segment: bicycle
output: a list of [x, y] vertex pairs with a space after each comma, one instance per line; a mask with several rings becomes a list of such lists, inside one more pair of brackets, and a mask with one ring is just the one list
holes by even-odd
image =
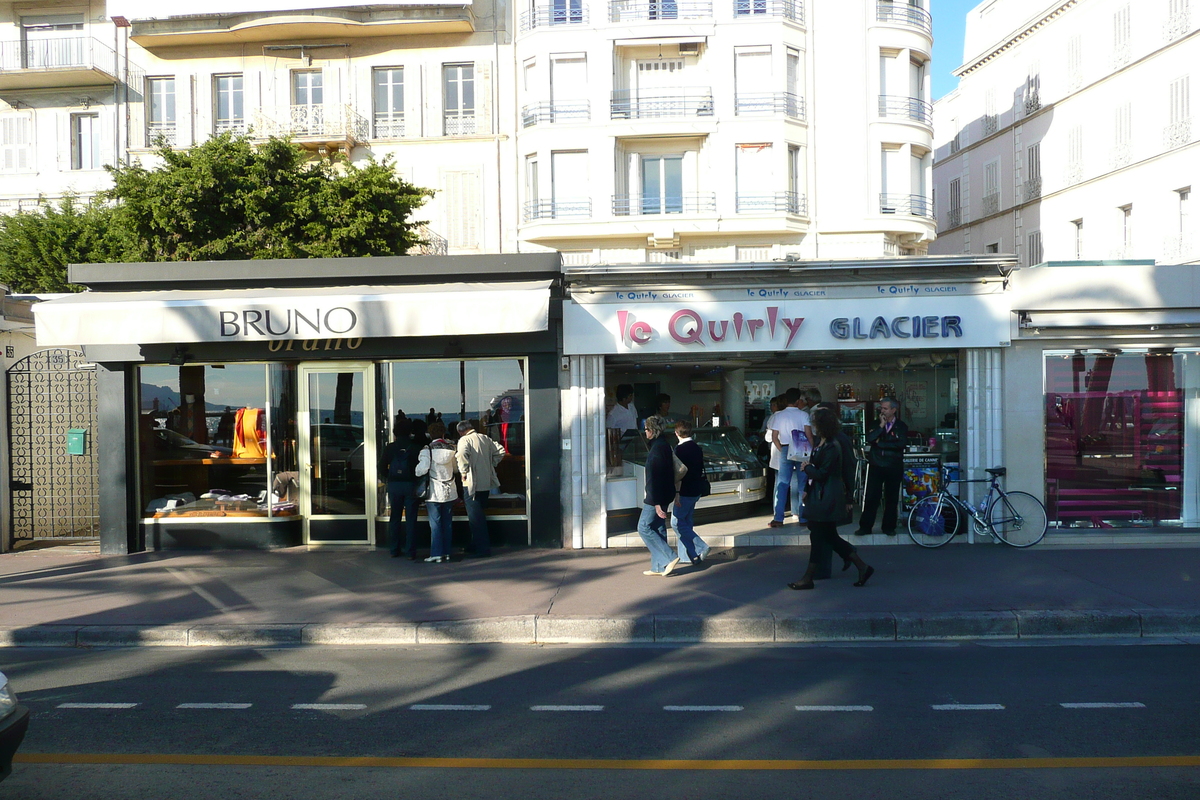
[[1020, 548], [1030, 547], [1043, 539], [1048, 527], [1048, 517], [1044, 505], [1031, 494], [1019, 491], [1007, 492], [1000, 487], [998, 479], [1006, 475], [1006, 468], [1001, 467], [985, 470], [991, 478], [949, 481], [944, 471], [943, 478], [945, 483], [989, 483], [989, 488], [982, 507], [978, 510], [945, 489], [923, 498], [914, 505], [908, 517], [908, 533], [913, 542], [922, 547], [935, 548], [946, 544], [965, 528], [965, 517], [970, 517], [975, 532], [993, 537], [1006, 544]]

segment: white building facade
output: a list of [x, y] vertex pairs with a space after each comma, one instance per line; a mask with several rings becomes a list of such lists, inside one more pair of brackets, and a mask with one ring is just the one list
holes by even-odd
[[1200, 50], [1200, 11], [1191, 0], [1056, 0], [991, 0], [969, 12], [958, 88], [935, 104], [936, 143], [934, 173], [938, 237], [931, 253], [1016, 253], [1022, 265], [1068, 260], [1150, 259], [1172, 264], [1200, 262], [1200, 242], [1191, 194], [1200, 173], [1200, 130], [1192, 121], [1192, 77]]
[[438, 192], [423, 210], [435, 249], [453, 254], [562, 250], [569, 264], [878, 257], [925, 253], [934, 234], [931, 197], [932, 107], [929, 101], [930, 17], [920, 2], [806, 0], [534, 0], [520, 4], [442, 0], [345, 6], [300, 0], [193, 3], [132, 1], [52, 2], [0, 2], [0, 211], [11, 212], [71, 193], [86, 198], [110, 185], [105, 165], [147, 158], [159, 137], [182, 149], [226, 130], [288, 135], [314, 152], [343, 151], [354, 161], [391, 155], [405, 179]]

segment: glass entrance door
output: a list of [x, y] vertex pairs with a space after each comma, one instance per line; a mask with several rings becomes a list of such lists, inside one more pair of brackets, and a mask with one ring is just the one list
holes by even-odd
[[341, 363], [299, 366], [299, 434], [301, 511], [304, 518], [304, 540], [307, 545], [367, 545], [373, 542], [372, 530], [375, 513], [375, 460], [374, 366], [368, 363]]

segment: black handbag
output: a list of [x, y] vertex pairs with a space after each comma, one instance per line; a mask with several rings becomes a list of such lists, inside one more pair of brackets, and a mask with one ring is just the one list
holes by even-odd
[[[430, 492], [430, 472], [425, 473], [427, 474], [418, 477], [415, 486], [414, 493], [417, 499], [422, 500], [428, 499]], [[432, 470], [432, 457], [431, 448], [424, 448], [430, 451], [430, 470]]]

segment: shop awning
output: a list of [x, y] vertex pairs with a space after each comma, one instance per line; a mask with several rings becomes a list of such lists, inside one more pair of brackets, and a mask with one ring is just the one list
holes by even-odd
[[466, 335], [547, 331], [550, 281], [519, 282], [434, 284], [414, 286], [142, 292], [83, 292], [34, 305], [38, 346], [145, 344]]

